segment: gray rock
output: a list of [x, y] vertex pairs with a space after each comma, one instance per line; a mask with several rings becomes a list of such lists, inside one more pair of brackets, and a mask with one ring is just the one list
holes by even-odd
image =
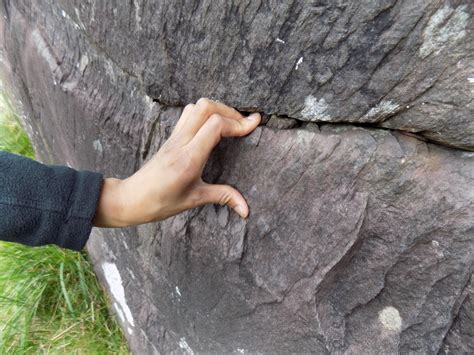
[[270, 128], [281, 129], [288, 129], [296, 127], [298, 125], [298, 121], [294, 119], [282, 117], [280, 117], [276, 115], [272, 115], [269, 120], [266, 124], [266, 126]]
[[418, 133], [430, 141], [473, 150], [472, 63], [470, 57], [473, 47], [471, 3], [466, 1], [442, 4], [436, 1], [411, 2], [377, 1], [364, 3], [339, 1], [322, 5], [315, 2], [204, 2], [132, 1], [113, 5], [107, 2], [38, 0], [2, 3], [3, 68], [18, 91], [30, 135], [42, 160], [102, 171], [106, 175], [128, 177], [156, 152], [170, 133], [184, 105], [204, 95], [219, 99], [244, 111], [258, 111], [310, 122], [295, 129], [280, 130], [263, 126], [244, 139], [224, 140], [213, 154], [204, 174], [207, 181], [230, 183], [244, 193], [251, 207], [250, 219], [243, 221], [225, 207], [209, 206], [192, 210], [159, 223], [121, 230], [95, 230], [87, 246], [100, 279], [110, 293], [112, 304], [134, 353], [394, 353], [473, 352], [472, 278], [474, 255], [474, 154], [460, 149], [446, 148], [402, 133]]
[[[223, 1], [183, 1], [178, 7], [174, 1], [131, 1], [112, 7], [107, 2], [59, 0], [60, 6], [49, 0], [39, 7], [43, 11], [52, 11], [50, 19], [57, 22], [73, 21], [107, 57], [113, 59], [115, 64], [140, 81], [146, 94], [163, 104], [183, 106], [203, 96], [221, 100], [243, 110], [250, 109], [308, 121], [369, 123], [391, 128], [421, 133], [431, 140], [464, 149], [474, 150], [474, 104], [472, 99], [474, 64], [471, 54], [474, 50], [473, 2], [468, 0], [449, 2], [431, 0], [413, 1], [379, 0], [366, 2], [340, 1], [241, 1], [234, 3]], [[26, 7], [23, 12], [34, 12]]]

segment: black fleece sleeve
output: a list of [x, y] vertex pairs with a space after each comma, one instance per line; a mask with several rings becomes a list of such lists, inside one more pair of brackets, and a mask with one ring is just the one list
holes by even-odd
[[4, 152], [0, 152], [0, 239], [35, 246], [50, 244], [55, 244], [73, 250], [81, 250], [87, 241], [92, 227], [92, 221], [95, 214], [103, 179], [102, 174], [86, 171], [79, 171], [63, 166], [47, 166], [30, 159]]

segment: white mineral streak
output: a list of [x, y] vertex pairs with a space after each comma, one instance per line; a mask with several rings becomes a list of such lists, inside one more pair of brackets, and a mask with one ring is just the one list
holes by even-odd
[[327, 112], [328, 106], [324, 98], [318, 99], [312, 95], [306, 96], [304, 108], [301, 112], [302, 117], [307, 120], [315, 122], [320, 121], [331, 121], [331, 118]]
[[32, 40], [36, 47], [37, 51], [41, 56], [47, 63], [50, 69], [51, 73], [55, 74], [55, 71], [59, 69], [56, 59], [51, 50], [49, 46], [36, 28], [31, 34]]
[[276, 42], [284, 44], [287, 43], [285, 41], [279, 38], [278, 39], [277, 37]]
[[295, 68], [295, 70], [298, 70], [300, 65], [303, 63], [303, 57], [300, 57], [297, 62]]
[[423, 58], [433, 53], [436, 55], [439, 54], [442, 49], [446, 44], [455, 42], [463, 38], [466, 34], [466, 27], [468, 23], [469, 15], [467, 12], [467, 5], [460, 6], [455, 9], [450, 7], [447, 3], [445, 6], [437, 10], [433, 16], [430, 19], [423, 33], [423, 42], [419, 50], [419, 55]]
[[176, 294], [180, 297], [182, 296], [182, 295], [178, 286], [176, 286], [175, 289]]
[[77, 29], [82, 28], [82, 30], [86, 30], [84, 29], [86, 28], [82, 21], [80, 17], [80, 14], [79, 9], [75, 7], [74, 9], [75, 11], [76, 16], [80, 25], [80, 26], [76, 23], [74, 21], [72, 22], [73, 24]]
[[115, 301], [113, 304], [113, 308], [115, 309], [117, 314], [122, 322], [125, 323], [125, 317], [121, 309]]
[[[362, 118], [364, 122], [378, 122], [383, 120], [396, 113], [400, 109], [400, 105], [389, 100], [383, 100], [375, 106], [370, 109]], [[409, 108], [409, 106], [406, 107]]]
[[400, 332], [402, 324], [402, 320], [400, 316], [399, 312], [395, 307], [389, 306], [385, 308], [379, 313], [379, 320], [382, 324], [385, 329], [389, 331]]
[[79, 64], [79, 69], [81, 73], [82, 74], [83, 74], [86, 68], [89, 63], [89, 59], [87, 55], [82, 55]]
[[133, 0], [133, 4], [135, 12], [135, 20], [136, 26], [138, 30], [138, 31], [142, 31], [141, 21], [141, 17], [139, 12], [140, 10], [140, 5], [138, 1], [137, 0]]
[[179, 345], [180, 348], [188, 354], [190, 355], [194, 355], [194, 353], [192, 349], [190, 347], [186, 341], [186, 340], [183, 336], [180, 340]]
[[72, 20], [70, 16], [63, 10], [61, 12], [61, 16], [67, 20], [77, 29], [79, 29], [80, 28], [78, 24]]
[[127, 267], [127, 271], [128, 271], [130, 275], [133, 280], [136, 280], [136, 276], [135, 275], [131, 269]]
[[106, 280], [109, 286], [110, 291], [112, 296], [116, 302], [114, 303], [114, 307], [122, 321], [126, 320], [132, 327], [135, 326], [133, 317], [131, 311], [126, 302], [125, 294], [121, 276], [115, 264], [108, 262], [104, 262], [101, 266]]

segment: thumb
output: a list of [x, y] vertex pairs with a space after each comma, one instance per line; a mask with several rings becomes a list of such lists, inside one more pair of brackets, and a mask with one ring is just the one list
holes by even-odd
[[201, 204], [208, 204], [210, 203], [215, 204], [226, 205], [230, 207], [243, 218], [247, 217], [249, 213], [249, 209], [247, 204], [244, 198], [240, 192], [234, 188], [228, 185], [215, 185], [203, 183], [200, 187]]

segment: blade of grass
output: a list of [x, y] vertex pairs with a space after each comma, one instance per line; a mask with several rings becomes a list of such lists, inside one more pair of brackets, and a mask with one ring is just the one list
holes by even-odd
[[59, 272], [60, 278], [60, 282], [61, 290], [68, 308], [71, 314], [74, 315], [75, 315], [75, 313], [68, 294], [64, 280], [64, 262], [61, 262], [60, 265]]

